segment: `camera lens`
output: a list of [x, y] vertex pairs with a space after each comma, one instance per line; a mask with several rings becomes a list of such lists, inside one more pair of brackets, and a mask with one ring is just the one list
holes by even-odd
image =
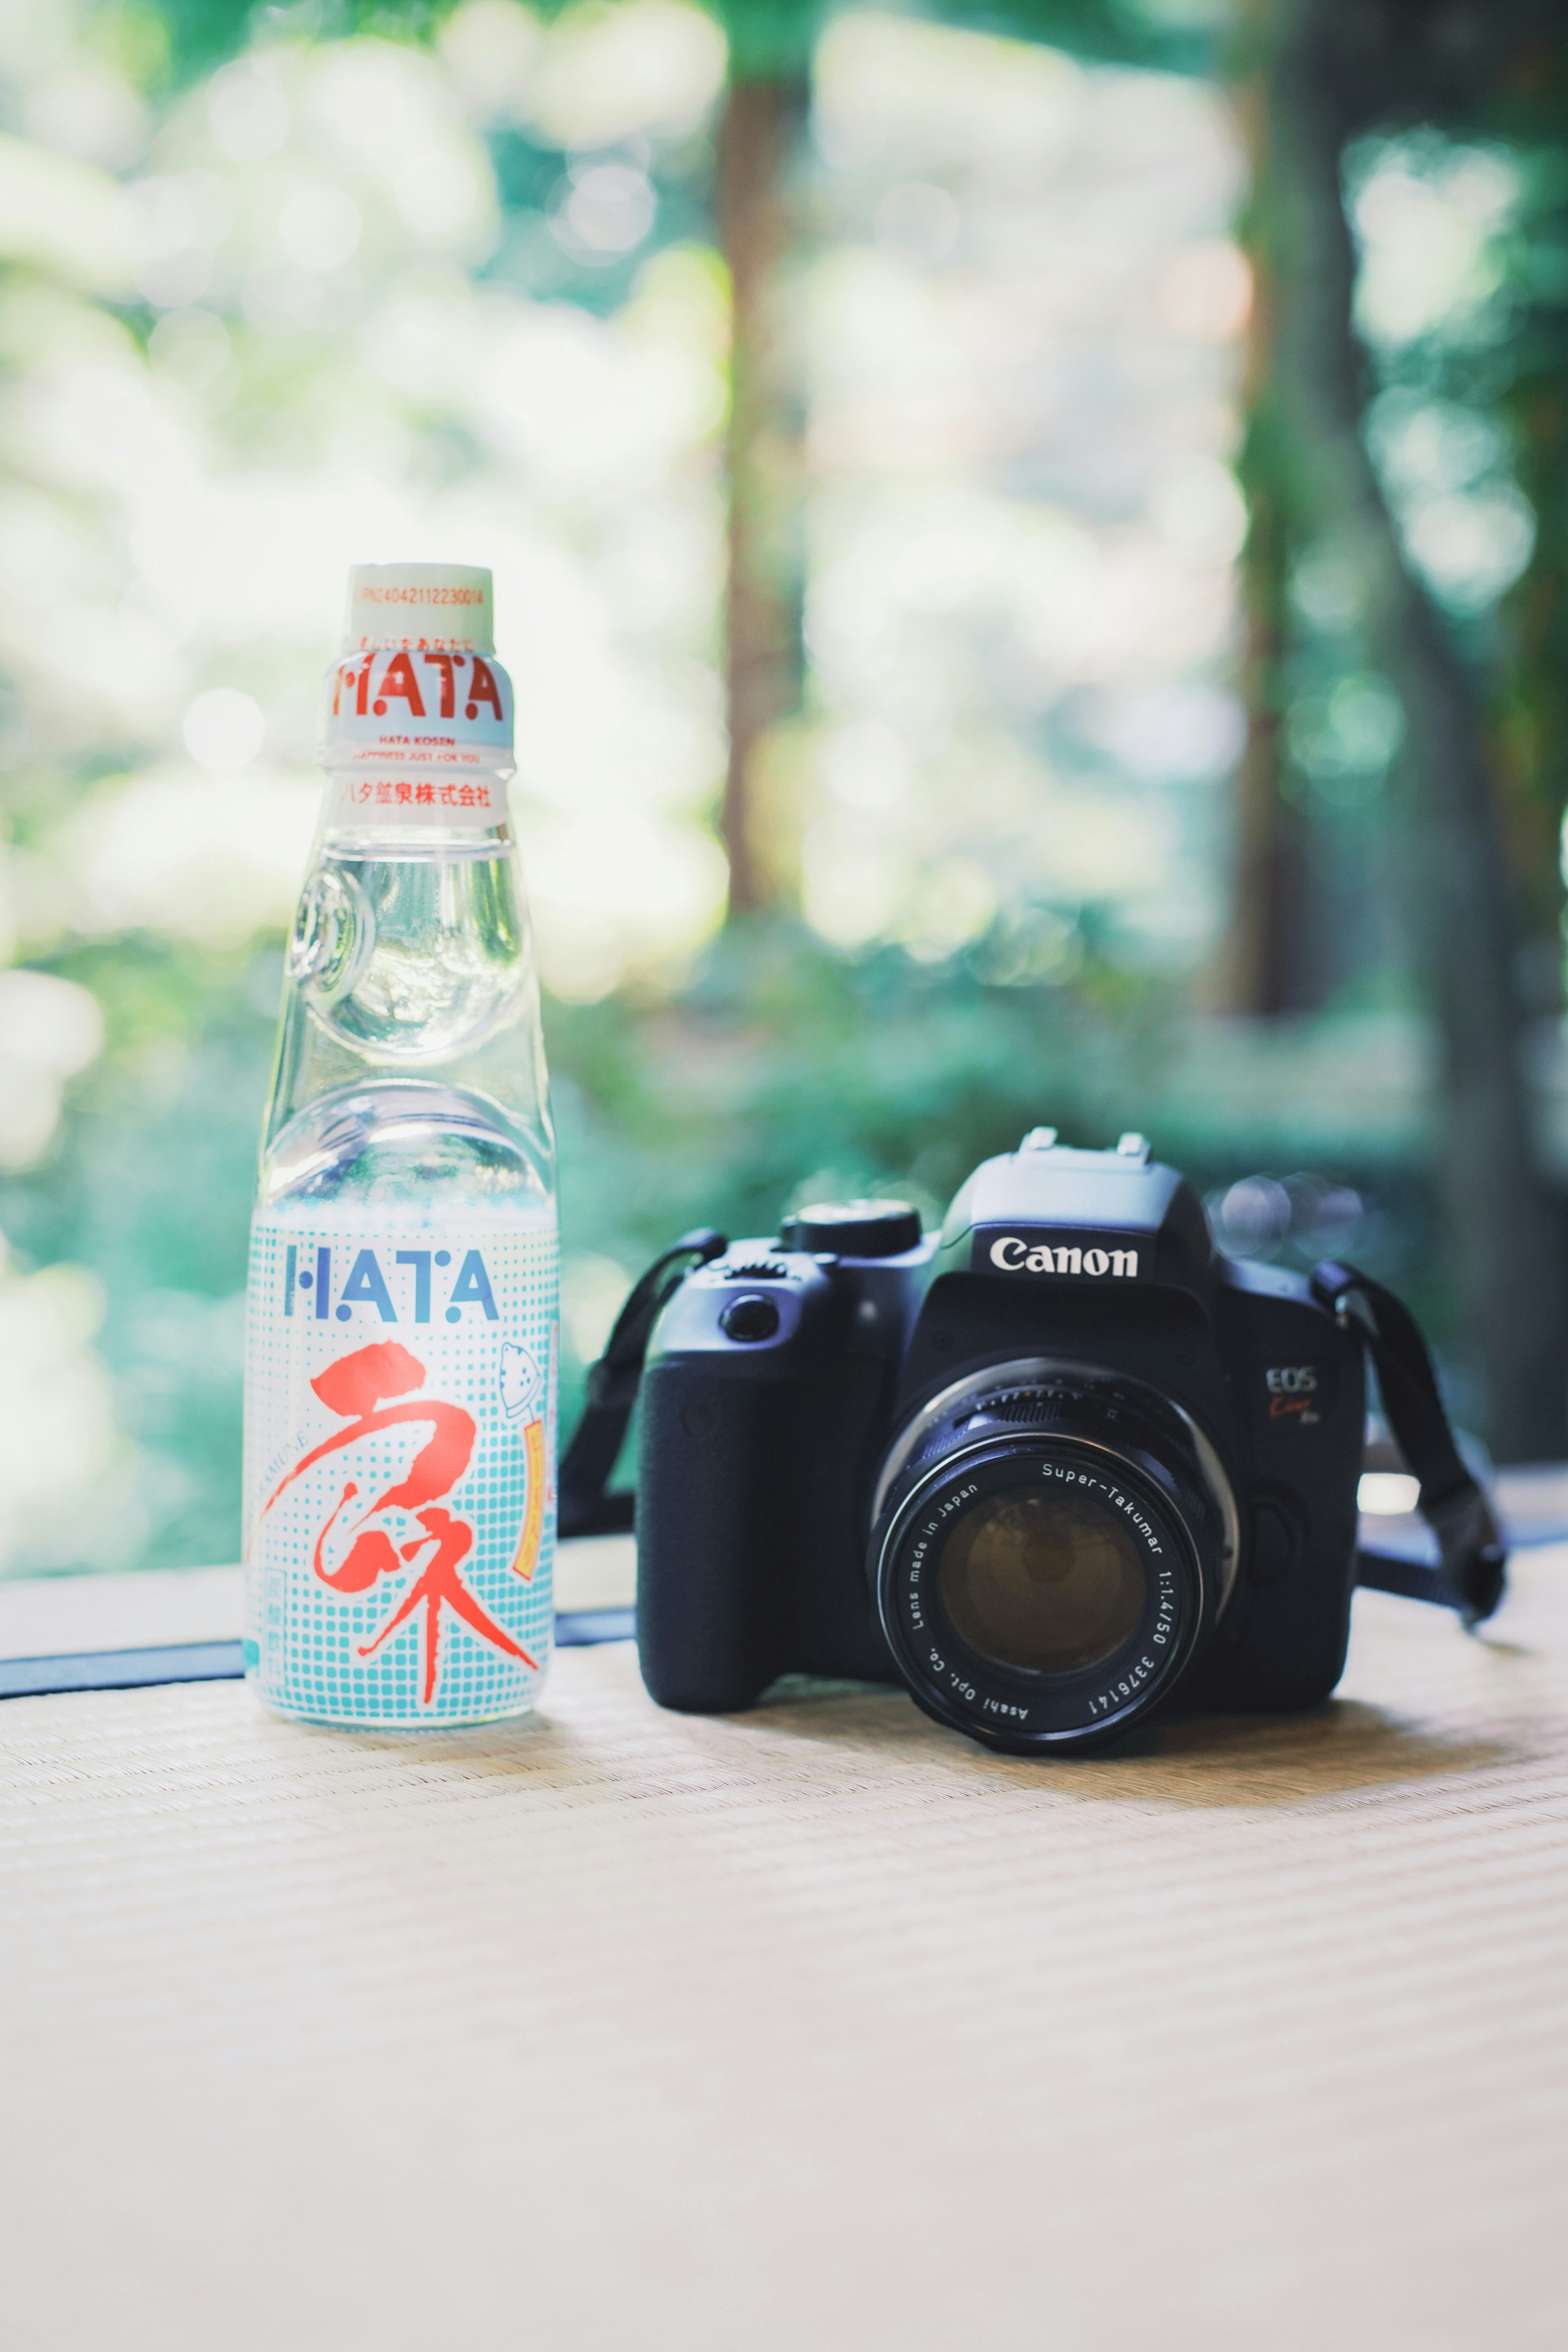
[[1060, 1495], [1021, 1487], [990, 1495], [960, 1518], [938, 1552], [936, 1574], [942, 1604], [954, 1630], [976, 1654], [1001, 1667], [1037, 1675], [1064, 1675], [1089, 1667], [1113, 1655], [1135, 1630], [1147, 1604], [1147, 1579], [1130, 1531], [1117, 1516], [1086, 1493]]
[[1184, 1410], [1152, 1389], [1099, 1370], [1025, 1359], [964, 1377], [923, 1407], [900, 1434], [884, 1464], [875, 1499], [870, 1566], [883, 1633], [913, 1697], [928, 1713], [988, 1744], [1022, 1754], [1093, 1746], [1123, 1732], [1169, 1694], [1223, 1607], [1237, 1569], [1237, 1523], [1229, 1480], [1212, 1445]]

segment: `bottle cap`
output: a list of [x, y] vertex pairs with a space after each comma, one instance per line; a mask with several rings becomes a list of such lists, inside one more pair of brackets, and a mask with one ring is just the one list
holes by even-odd
[[344, 651], [374, 648], [455, 649], [489, 655], [494, 651], [492, 573], [487, 568], [450, 564], [403, 563], [392, 565], [355, 565], [350, 570], [343, 643]]

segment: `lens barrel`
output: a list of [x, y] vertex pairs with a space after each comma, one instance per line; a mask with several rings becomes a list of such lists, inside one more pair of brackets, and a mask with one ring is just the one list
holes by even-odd
[[990, 1745], [1020, 1754], [1085, 1748], [1121, 1735], [1167, 1696], [1226, 1599], [1237, 1556], [1235, 1503], [1219, 1458], [1186, 1414], [1155, 1392], [1100, 1372], [1034, 1362], [999, 1367], [954, 1386], [907, 1428], [884, 1468], [870, 1559], [882, 1628], [914, 1698], [929, 1714]]

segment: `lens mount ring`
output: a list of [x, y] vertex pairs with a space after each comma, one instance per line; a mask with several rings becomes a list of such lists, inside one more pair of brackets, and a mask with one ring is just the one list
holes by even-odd
[[[1021, 1754], [1084, 1749], [1121, 1735], [1172, 1687], [1210, 1612], [1202, 1560], [1183, 1512], [1161, 1482], [1130, 1455], [1077, 1433], [997, 1430], [943, 1454], [914, 1484], [887, 1525], [876, 1566], [876, 1599], [884, 1633], [911, 1695], [925, 1712], [987, 1745]], [[1014, 1515], [1039, 1498], [1089, 1513], [1106, 1542], [1135, 1559], [1142, 1571], [1141, 1601], [1129, 1628], [1118, 1625], [1105, 1652], [1059, 1671], [1035, 1671], [986, 1652], [959, 1628], [946, 1595], [945, 1554], [968, 1514]]]
[[1063, 1358], [1034, 1357], [1005, 1360], [962, 1376], [926, 1402], [899, 1433], [882, 1463], [872, 1497], [869, 1520], [875, 1528], [909, 1465], [919, 1457], [924, 1441], [944, 1422], [953, 1421], [965, 1407], [999, 1393], [1069, 1383], [1090, 1391], [1110, 1385], [1135, 1397], [1142, 1393], [1162, 1412], [1173, 1417], [1184, 1432], [1221, 1528], [1214, 1596], [1215, 1619], [1222, 1617], [1234, 1591], [1240, 1564], [1240, 1516], [1232, 1483], [1217, 1450], [1202, 1427], [1181, 1404], [1140, 1382], [1109, 1373], [1105, 1368]]

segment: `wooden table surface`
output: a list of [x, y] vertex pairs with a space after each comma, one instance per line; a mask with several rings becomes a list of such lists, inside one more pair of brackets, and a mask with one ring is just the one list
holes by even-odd
[[1484, 1641], [1436, 1612], [1364, 1593], [1342, 1696], [1310, 1718], [1175, 1724], [1113, 1759], [1043, 1767], [993, 1757], [927, 1723], [900, 1693], [805, 1689], [744, 1718], [683, 1719], [651, 1706], [627, 1645], [562, 1653], [534, 1719], [475, 1733], [348, 1735], [273, 1720], [235, 1683], [19, 1700], [0, 1708], [0, 2306], [5, 2352], [317, 2352], [491, 2343], [658, 2352], [902, 2352], [994, 2343], [1114, 2352], [1129, 2347], [1557, 2347], [1568, 2341], [1568, 1549], [1523, 1555], [1512, 1600]]

